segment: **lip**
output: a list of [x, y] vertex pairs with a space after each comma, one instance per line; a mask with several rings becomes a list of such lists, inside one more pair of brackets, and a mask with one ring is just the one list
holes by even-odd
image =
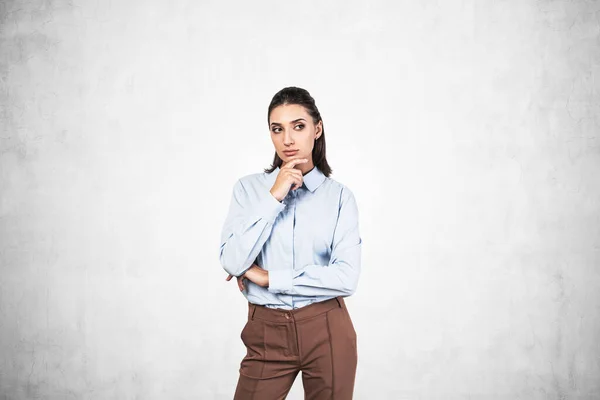
[[299, 151], [297, 150], [287, 150], [282, 152], [285, 153], [283, 154], [290, 156], [295, 154]]

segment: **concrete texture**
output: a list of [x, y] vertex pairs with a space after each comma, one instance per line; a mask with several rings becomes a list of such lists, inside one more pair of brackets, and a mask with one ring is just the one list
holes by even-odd
[[[218, 263], [219, 236], [234, 180], [268, 166], [273, 152], [265, 119], [270, 96], [286, 85], [302, 86], [313, 94], [323, 115], [333, 178], [351, 187], [359, 205], [363, 243], [363, 272], [357, 293], [347, 300], [358, 333], [359, 359], [355, 399], [600, 399], [600, 1], [421, 1], [249, 2], [73, 1], [4, 1], [0, 3], [0, 399], [231, 399], [244, 349], [239, 336], [246, 318], [246, 303]], [[298, 377], [288, 399], [303, 399]]]

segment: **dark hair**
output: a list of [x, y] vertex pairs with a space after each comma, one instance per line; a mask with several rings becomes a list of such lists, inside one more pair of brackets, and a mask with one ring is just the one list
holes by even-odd
[[[286, 87], [276, 93], [272, 99], [268, 109], [267, 121], [270, 125], [270, 116], [273, 109], [281, 105], [294, 104], [303, 106], [316, 124], [321, 120], [322, 126], [322, 132], [320, 137], [315, 142], [312, 152], [313, 163], [327, 178], [333, 172], [327, 161], [326, 156], [326, 151], [325, 132], [321, 116], [313, 98], [307, 90], [297, 87]], [[273, 172], [277, 167], [281, 167], [283, 162], [275, 150], [274, 158], [270, 167], [263, 170], [267, 173]]]

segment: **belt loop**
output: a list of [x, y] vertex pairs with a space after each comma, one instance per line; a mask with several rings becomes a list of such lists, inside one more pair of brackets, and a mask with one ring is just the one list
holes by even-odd
[[343, 307], [340, 300], [338, 296], [335, 297], [335, 298], [340, 308], [344, 308]]
[[254, 315], [256, 310], [256, 304], [252, 304], [252, 312], [251, 317], [252, 321], [254, 319]]

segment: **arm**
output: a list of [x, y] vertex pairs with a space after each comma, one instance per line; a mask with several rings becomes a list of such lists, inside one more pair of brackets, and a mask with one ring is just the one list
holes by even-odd
[[344, 188], [342, 193], [338, 218], [333, 238], [331, 258], [328, 265], [309, 264], [298, 270], [269, 270], [269, 292], [297, 295], [313, 296], [317, 295], [348, 296], [355, 292], [357, 285], [361, 267], [361, 246], [362, 242], [359, 232], [359, 216], [356, 201], [350, 189]]
[[252, 265], [271, 233], [274, 221], [286, 205], [280, 202], [268, 191], [261, 195], [259, 199], [250, 199], [242, 183], [240, 179], [234, 185], [228, 213], [221, 233], [220, 256], [220, 262], [225, 271], [237, 277], [243, 275]]

